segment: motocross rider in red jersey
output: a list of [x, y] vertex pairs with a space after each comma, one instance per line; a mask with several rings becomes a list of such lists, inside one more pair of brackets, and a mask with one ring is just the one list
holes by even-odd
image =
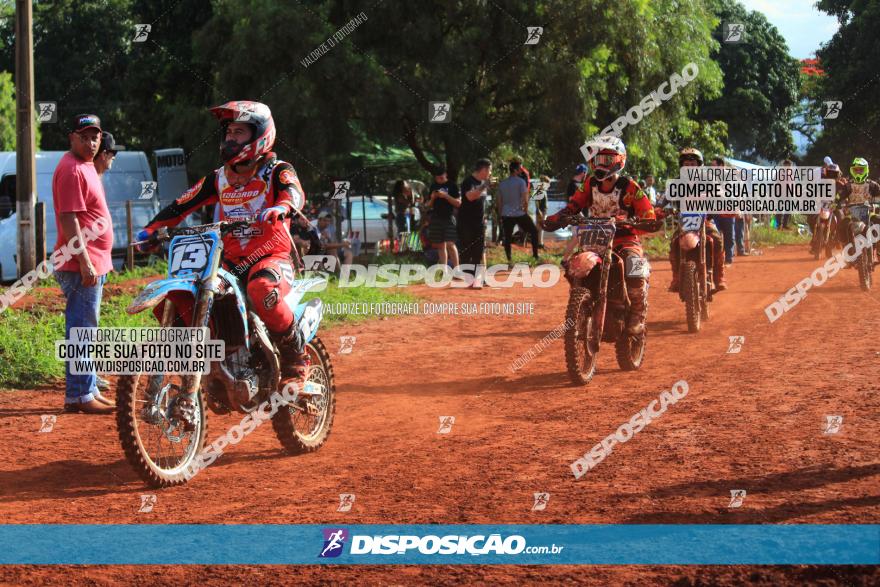
[[[705, 219], [706, 225], [706, 234], [711, 243], [714, 269], [713, 278], [716, 291], [723, 291], [728, 288], [724, 276], [725, 260], [724, 256], [723, 237], [711, 219], [707, 215]], [[679, 292], [679, 269], [680, 261], [679, 257], [680, 251], [678, 243], [682, 231], [678, 229], [674, 233], [671, 241], [669, 258], [671, 266], [672, 280], [669, 288], [669, 292]], [[703, 154], [695, 148], [684, 148], [679, 155], [679, 167], [694, 166], [703, 166]]]
[[[625, 166], [627, 155], [625, 145], [618, 137], [607, 135], [598, 137], [586, 145], [588, 150], [596, 154], [587, 162], [589, 174], [562, 210], [546, 218], [543, 224], [544, 230], [554, 231], [565, 225], [565, 218], [585, 210], [587, 216], [650, 219], [655, 219], [655, 213], [649, 199], [633, 179], [619, 174]], [[632, 334], [639, 334], [644, 331], [647, 309], [647, 279], [643, 277], [626, 277], [625, 281], [628, 295], [631, 302], [630, 314], [627, 320], [627, 329]], [[637, 231], [621, 227], [614, 236], [613, 245], [615, 252], [622, 257], [628, 268], [630, 257], [644, 257]]]
[[265, 324], [281, 353], [282, 386], [294, 381], [301, 381], [307, 376], [308, 360], [301, 334], [296, 327], [293, 310], [283, 301], [294, 281], [294, 267], [291, 261], [290, 216], [299, 213], [305, 202], [305, 195], [293, 166], [289, 163], [279, 160], [273, 150], [277, 130], [269, 108], [261, 103], [248, 101], [234, 101], [209, 109], [220, 122], [221, 130], [220, 152], [224, 165], [198, 181], [171, 204], [159, 212], [138, 235], [138, 240], [147, 240], [158, 228], [176, 226], [188, 215], [205, 206], [216, 204], [215, 220], [232, 220], [256, 216], [259, 222], [224, 235], [224, 267], [241, 279], [246, 288], [249, 305]]

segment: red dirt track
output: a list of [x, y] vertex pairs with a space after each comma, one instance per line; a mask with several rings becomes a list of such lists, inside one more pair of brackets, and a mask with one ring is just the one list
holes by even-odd
[[[771, 325], [763, 309], [819, 266], [801, 246], [770, 249], [764, 255], [737, 259], [727, 276], [731, 287], [711, 304], [712, 317], [699, 335], [687, 334], [682, 303], [666, 290], [670, 277], [667, 261], [653, 262], [647, 357], [640, 372], [619, 371], [612, 346], [602, 345], [597, 376], [587, 388], [572, 387], [566, 375], [561, 338], [514, 374], [508, 366], [563, 321], [568, 286], [563, 282], [551, 289], [416, 290], [432, 302], [534, 302], [533, 316], [422, 316], [377, 320], [322, 331], [336, 369], [338, 396], [336, 420], [328, 443], [314, 455], [285, 457], [269, 425], [261, 427], [182, 488], [147, 489], [124, 461], [112, 417], [59, 414], [52, 433], [38, 433], [41, 414], [58, 413], [63, 400], [59, 390], [0, 393], [0, 523], [328, 523], [556, 523], [561, 524], [880, 523], [880, 455], [877, 330], [880, 325], [880, 291], [860, 292], [853, 269], [844, 270]], [[294, 583], [411, 584], [575, 582], [586, 584], [879, 584], [877, 568], [841, 567], [282, 567], [96, 567], [0, 567], [0, 583], [99, 585], [118, 584], [290, 584]], [[688, 382], [689, 394], [577, 481], [568, 465], [682, 378]], [[217, 438], [242, 417], [211, 415], [209, 439]], [[839, 434], [823, 434], [826, 414], [844, 416]], [[137, 513], [143, 493], [155, 493], [159, 498], [152, 513]], [[551, 493], [546, 511], [531, 512], [534, 491]], [[352, 512], [337, 513], [340, 492], [357, 494]], [[732, 488], [748, 491], [741, 509], [727, 508]], [[357, 336], [352, 354], [338, 354], [340, 335]], [[746, 336], [740, 354], [727, 354], [729, 335]], [[451, 434], [438, 434], [439, 416], [455, 416]]]

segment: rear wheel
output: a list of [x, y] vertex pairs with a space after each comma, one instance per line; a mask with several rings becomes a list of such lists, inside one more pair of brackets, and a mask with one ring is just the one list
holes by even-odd
[[695, 262], [689, 260], [685, 265], [682, 271], [681, 280], [681, 294], [686, 306], [686, 317], [689, 332], [694, 333], [699, 332], [701, 325], [701, 320], [702, 314], [700, 306], [700, 296], [698, 282], [697, 268]]
[[615, 344], [617, 361], [621, 369], [625, 371], [633, 371], [637, 370], [641, 367], [645, 354], [646, 344], [647, 326], [641, 334], [635, 336], [628, 333], [624, 330], [617, 339]]
[[127, 460], [143, 480], [152, 487], [161, 488], [184, 484], [199, 468], [190, 466], [196, 462], [207, 438], [207, 408], [203, 392], [196, 393], [191, 420], [195, 429], [187, 432], [176, 408], [177, 403], [188, 398], [180, 391], [183, 386], [183, 376], [165, 373], [154, 375], [138, 375], [120, 376], [117, 385], [117, 430]]
[[295, 455], [316, 451], [325, 443], [330, 433], [335, 413], [335, 381], [333, 369], [329, 354], [319, 337], [315, 337], [305, 346], [311, 362], [306, 386], [315, 386], [322, 391], [320, 395], [280, 410], [272, 418], [273, 428], [278, 439], [288, 452]]
[[571, 325], [565, 332], [564, 340], [565, 344], [565, 355], [567, 370], [571, 381], [576, 385], [585, 385], [590, 382], [595, 372], [599, 341], [594, 329], [593, 312], [595, 303], [592, 299], [590, 290], [583, 288], [573, 288], [570, 293], [566, 316], [566, 323]]
[[819, 259], [825, 247], [824, 229], [822, 226], [817, 232], [816, 238], [816, 242], [814, 244], [814, 259], [817, 260]]

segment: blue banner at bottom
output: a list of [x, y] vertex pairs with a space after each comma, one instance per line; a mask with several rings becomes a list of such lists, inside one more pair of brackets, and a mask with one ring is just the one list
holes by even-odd
[[880, 564], [880, 525], [315, 525], [0, 525], [0, 564], [430, 564], [575, 564], [608, 565], [631, 564], [693, 565], [846, 564]]

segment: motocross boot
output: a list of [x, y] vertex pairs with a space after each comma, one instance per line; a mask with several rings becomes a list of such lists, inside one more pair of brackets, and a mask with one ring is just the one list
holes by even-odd
[[316, 393], [306, 392], [306, 383], [311, 365], [309, 355], [305, 351], [301, 333], [295, 321], [286, 333], [280, 335], [272, 334], [273, 339], [279, 351], [280, 357], [281, 374], [280, 389], [290, 384], [295, 384], [300, 399], [312, 395], [320, 395], [320, 391]]
[[645, 279], [627, 279], [627, 283], [628, 295], [631, 303], [626, 323], [627, 332], [632, 335], [639, 335], [644, 332], [647, 315], [647, 284]]

